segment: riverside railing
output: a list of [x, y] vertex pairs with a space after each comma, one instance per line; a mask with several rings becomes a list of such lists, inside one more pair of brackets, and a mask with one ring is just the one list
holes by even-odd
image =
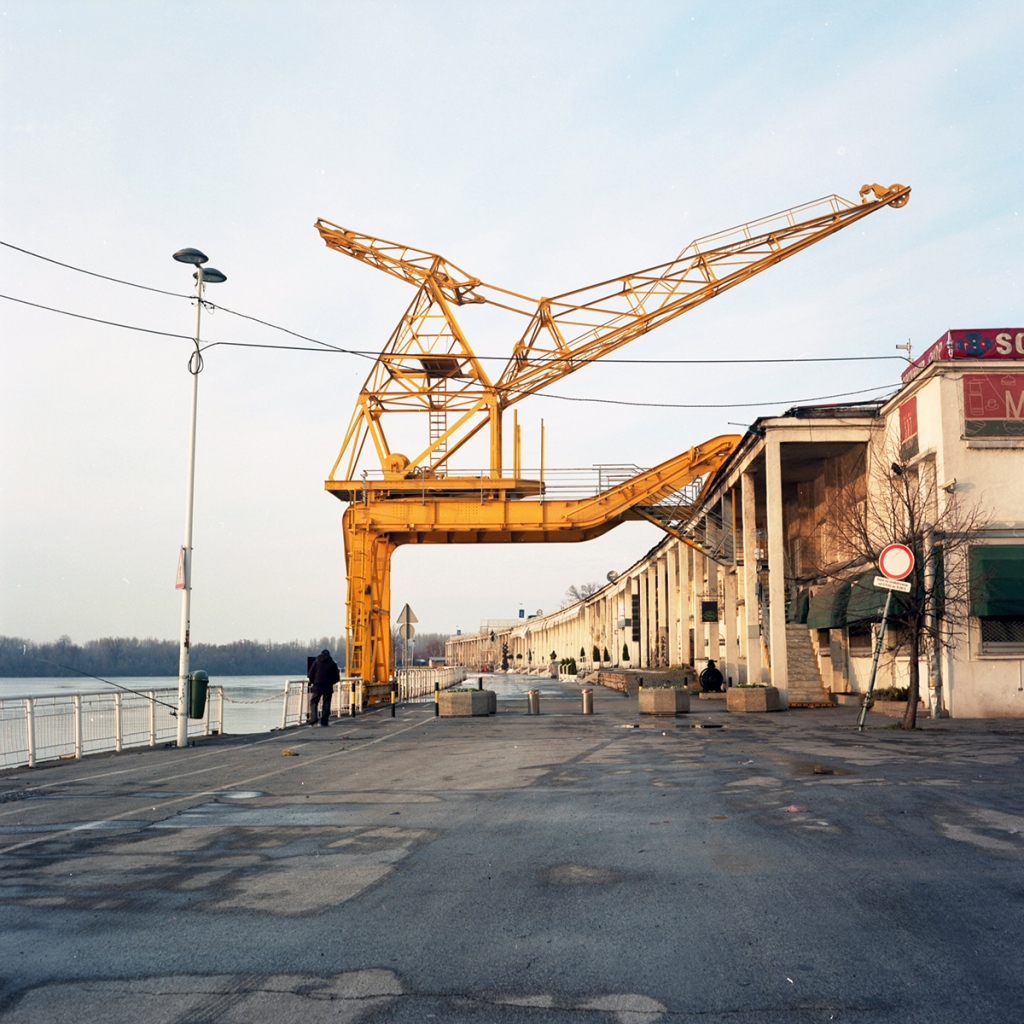
[[[398, 691], [397, 697], [400, 702], [432, 694], [436, 682], [441, 690], [457, 685], [466, 679], [466, 670], [463, 666], [401, 670], [397, 673]], [[284, 689], [281, 728], [285, 729], [306, 723], [308, 719], [309, 698], [307, 679], [287, 680]], [[332, 717], [347, 715], [351, 704], [352, 686], [361, 681], [344, 677], [336, 687], [332, 704]], [[355, 689], [357, 713], [363, 710], [363, 687], [356, 684]]]
[[398, 699], [403, 701], [433, 693], [435, 683], [443, 690], [463, 682], [467, 677], [466, 667], [454, 666], [452, 667], [416, 668], [397, 671], [397, 679], [399, 688]]
[[[81, 758], [88, 754], [154, 745], [177, 740], [177, 718], [170, 713], [177, 707], [177, 689], [166, 688], [133, 692], [54, 693], [0, 698], [0, 767], [34, 766], [43, 761]], [[188, 736], [193, 737], [222, 733], [224, 700], [222, 686], [210, 685], [208, 693], [205, 718], [188, 720]]]

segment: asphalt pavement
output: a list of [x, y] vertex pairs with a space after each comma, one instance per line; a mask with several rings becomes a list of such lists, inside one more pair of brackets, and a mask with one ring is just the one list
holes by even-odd
[[[1024, 1020], [1024, 721], [927, 721], [909, 735], [876, 713], [858, 734], [855, 708], [793, 710], [776, 714], [728, 715], [721, 699], [693, 700], [693, 713], [667, 720], [639, 716], [635, 699], [594, 687], [595, 715], [581, 715], [579, 685], [519, 677], [485, 677], [499, 693], [498, 714], [487, 718], [435, 719], [431, 702], [261, 736], [213, 737], [187, 749], [159, 748], [0, 773], [0, 1020], [13, 1024], [375, 1022], [497, 1022], [501, 1024], [654, 1024], [658, 1022], [1011, 1022]], [[529, 687], [541, 689], [541, 716], [526, 715]]]

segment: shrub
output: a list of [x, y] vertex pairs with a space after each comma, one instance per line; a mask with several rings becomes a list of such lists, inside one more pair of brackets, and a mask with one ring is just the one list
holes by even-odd
[[624, 643], [623, 648], [622, 657], [623, 661], [630, 661], [630, 656], [628, 643]]
[[872, 695], [874, 700], [905, 701], [908, 699], [908, 687], [875, 688]]
[[606, 646], [603, 650], [603, 659], [602, 657], [603, 662], [610, 662], [611, 660], [610, 654]]

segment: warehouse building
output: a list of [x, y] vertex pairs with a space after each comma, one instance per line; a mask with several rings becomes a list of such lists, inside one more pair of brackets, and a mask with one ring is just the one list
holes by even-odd
[[[708, 481], [682, 538], [668, 536], [624, 573], [583, 602], [495, 633], [497, 650], [507, 645], [512, 670], [547, 671], [550, 654], [576, 658], [580, 670], [617, 666], [651, 669], [703, 664], [713, 657], [731, 683], [772, 682], [794, 706], [853, 700], [866, 689], [887, 592], [873, 585], [878, 567], [851, 547], [842, 517], [856, 518], [855, 509], [886, 510], [888, 479], [895, 477], [927, 521], [918, 558], [934, 576], [917, 579], [942, 594], [928, 623], [945, 643], [925, 645], [918, 660], [925, 709], [958, 717], [1024, 717], [1024, 329], [950, 330], [905, 370], [899, 392], [882, 403], [802, 407], [754, 422], [727, 463]], [[894, 630], [882, 644], [876, 687], [906, 686], [910, 673], [908, 648]], [[449, 663], [474, 665], [467, 657], [482, 650], [481, 637], [455, 637], [448, 644]], [[875, 549], [886, 539], [876, 523]]]

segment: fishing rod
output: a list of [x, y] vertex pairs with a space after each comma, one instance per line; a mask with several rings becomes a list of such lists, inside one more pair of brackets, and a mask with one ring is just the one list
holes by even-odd
[[91, 678], [124, 691], [141, 697], [153, 703], [159, 704], [171, 710], [172, 717], [177, 717], [178, 713], [177, 705], [170, 704], [146, 693], [131, 688], [124, 685], [83, 670], [34, 655], [27, 655], [27, 644], [23, 644], [23, 656], [40, 663], [50, 665], [83, 676]]

